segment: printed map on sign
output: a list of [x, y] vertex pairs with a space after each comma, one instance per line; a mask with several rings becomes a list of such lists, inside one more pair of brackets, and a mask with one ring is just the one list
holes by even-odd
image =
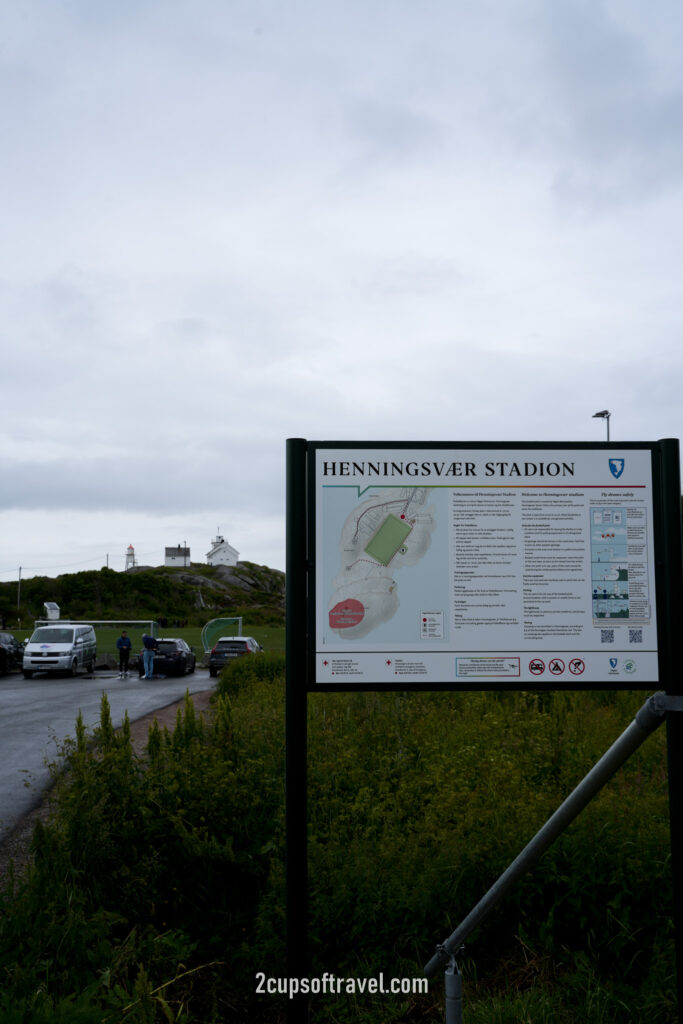
[[401, 604], [397, 576], [401, 569], [418, 566], [429, 550], [435, 525], [435, 507], [430, 501], [430, 489], [411, 488], [379, 488], [349, 513], [344, 521], [339, 539], [340, 568], [332, 581], [328, 610], [328, 626], [339, 638], [358, 640], [395, 617]]

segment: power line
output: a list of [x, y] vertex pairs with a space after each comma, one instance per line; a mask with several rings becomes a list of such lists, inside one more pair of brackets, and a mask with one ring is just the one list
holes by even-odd
[[[80, 566], [85, 566], [94, 563], [101, 562], [101, 555], [89, 560], [72, 563], [65, 563], [53, 565], [27, 566], [21, 564], [21, 570], [36, 573], [43, 570], [66, 568], [76, 568]], [[5, 569], [0, 569], [0, 575], [18, 572], [19, 566], [12, 566]], [[141, 553], [140, 557], [146, 557], [154, 553], [151, 551]], [[125, 558], [125, 555], [119, 557]], [[136, 558], [138, 557], [136, 552]]]

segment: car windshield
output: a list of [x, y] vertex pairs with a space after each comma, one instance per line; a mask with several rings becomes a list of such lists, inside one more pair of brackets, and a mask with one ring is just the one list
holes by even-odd
[[235, 640], [237, 641], [229, 641], [219, 642], [216, 649], [220, 651], [235, 650], [243, 650], [246, 646], [246, 641]]
[[158, 641], [158, 652], [164, 654], [173, 653], [177, 650], [175, 642], [169, 641]]
[[44, 627], [36, 629], [31, 637], [30, 643], [35, 643], [40, 642], [47, 643], [69, 643], [73, 642], [74, 636], [74, 632], [73, 628], [59, 627]]

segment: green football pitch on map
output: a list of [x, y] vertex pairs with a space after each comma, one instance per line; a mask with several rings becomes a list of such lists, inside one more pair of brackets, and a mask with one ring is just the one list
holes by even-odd
[[366, 547], [364, 551], [381, 564], [388, 565], [401, 547], [405, 539], [411, 531], [412, 527], [407, 523], [391, 513], [383, 522]]

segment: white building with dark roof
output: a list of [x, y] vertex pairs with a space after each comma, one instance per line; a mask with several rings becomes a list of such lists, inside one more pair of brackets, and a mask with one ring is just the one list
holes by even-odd
[[179, 545], [176, 547], [165, 547], [165, 566], [177, 566], [190, 567], [190, 547]]
[[222, 535], [217, 534], [212, 543], [212, 549], [206, 554], [207, 564], [212, 565], [235, 566], [239, 559], [239, 552], [227, 542]]

